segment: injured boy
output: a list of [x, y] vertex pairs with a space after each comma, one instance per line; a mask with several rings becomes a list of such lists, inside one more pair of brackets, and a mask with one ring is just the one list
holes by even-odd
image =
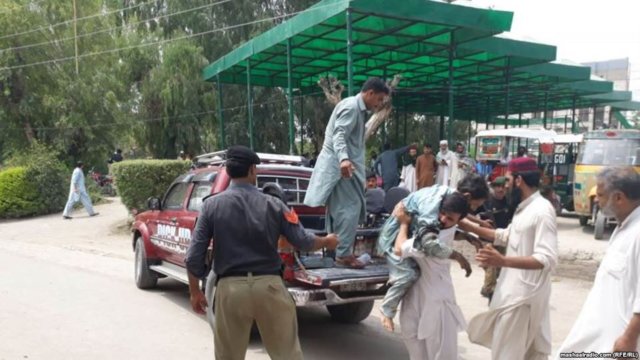
[[[469, 175], [460, 182], [457, 191], [445, 186], [436, 185], [423, 189], [411, 194], [401, 202], [400, 208], [404, 209], [405, 213], [412, 216], [411, 228], [414, 239], [414, 248], [428, 256], [456, 260], [466, 272], [466, 276], [470, 275], [471, 269], [467, 260], [459, 253], [442, 243], [438, 238], [440, 230], [454, 226], [471, 211], [480, 206], [488, 196], [488, 188], [482, 177], [475, 175]], [[381, 307], [383, 327], [390, 331], [394, 330], [393, 318], [403, 297], [419, 277], [419, 270], [414, 260], [400, 257], [400, 248], [395, 246], [399, 228], [399, 224], [395, 216], [391, 216], [383, 225], [378, 244], [378, 250], [386, 256], [389, 267], [391, 286], [386, 294]]]

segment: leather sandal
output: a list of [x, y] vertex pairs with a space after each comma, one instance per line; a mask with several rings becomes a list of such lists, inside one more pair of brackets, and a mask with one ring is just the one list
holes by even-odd
[[343, 267], [355, 269], [362, 269], [366, 266], [361, 262], [355, 257], [355, 256], [351, 255], [350, 256], [342, 257], [336, 257], [335, 264], [339, 267]]

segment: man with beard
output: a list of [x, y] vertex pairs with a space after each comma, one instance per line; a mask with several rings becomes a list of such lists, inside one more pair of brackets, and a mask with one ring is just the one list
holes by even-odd
[[401, 179], [400, 187], [406, 188], [410, 192], [414, 192], [417, 190], [416, 177], [416, 171], [417, 147], [414, 145], [410, 145], [408, 153], [403, 156], [403, 166], [400, 177]]
[[455, 186], [455, 184], [469, 174], [475, 171], [475, 162], [468, 154], [463, 144], [461, 143], [457, 143], [456, 148], [457, 166], [452, 168], [451, 181], [451, 186]]
[[533, 159], [524, 157], [512, 160], [508, 165], [507, 178], [508, 189], [513, 192], [516, 208], [512, 223], [505, 229], [489, 229], [464, 221], [460, 225], [464, 230], [478, 234], [481, 238], [493, 240], [495, 245], [507, 246], [507, 253], [503, 255], [490, 245], [480, 250], [475, 259], [484, 267], [502, 267], [501, 273], [488, 311], [475, 316], [469, 323], [468, 332], [471, 341], [492, 349], [492, 359], [546, 359], [551, 352], [551, 330], [549, 314], [549, 303], [551, 288], [551, 274], [557, 263], [557, 229], [555, 212], [550, 203], [539, 194], [540, 171]]
[[435, 179], [435, 175], [438, 169], [438, 165], [432, 150], [432, 146], [429, 144], [425, 144], [423, 150], [423, 154], [419, 156], [416, 160], [416, 174], [417, 186], [418, 190], [423, 188], [433, 186]]
[[454, 166], [456, 166], [457, 160], [456, 156], [452, 152], [448, 150], [448, 144], [447, 140], [441, 140], [440, 143], [440, 150], [437, 155], [436, 158], [438, 165], [437, 179], [436, 183], [440, 185], [456, 187], [456, 183], [450, 183], [452, 170]]
[[604, 168], [597, 176], [597, 185], [596, 196], [604, 215], [616, 217], [618, 225], [609, 241], [609, 246], [597, 272], [593, 286], [572, 329], [562, 345], [555, 359], [559, 359], [561, 353], [592, 351], [597, 353], [614, 352], [633, 352], [637, 355], [640, 350], [638, 339], [640, 335], [640, 175], [630, 166]]
[[370, 78], [364, 84], [359, 94], [344, 99], [336, 105], [326, 128], [324, 143], [311, 177], [304, 204], [311, 207], [326, 206], [326, 215], [327, 233], [337, 233], [339, 242], [336, 252], [336, 264], [340, 266], [363, 269], [364, 265], [353, 256], [353, 249], [358, 223], [364, 219], [366, 213], [365, 200], [365, 126], [368, 111], [377, 111], [390, 91], [385, 82], [378, 78]]

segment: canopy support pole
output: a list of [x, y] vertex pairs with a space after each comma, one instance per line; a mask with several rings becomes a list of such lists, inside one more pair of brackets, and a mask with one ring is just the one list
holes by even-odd
[[451, 41], [449, 49], [449, 53], [448, 66], [449, 70], [448, 87], [448, 116], [447, 137], [448, 142], [451, 143], [453, 138], [453, 132], [454, 110], [454, 76], [453, 72], [454, 70], [453, 63], [455, 55], [455, 47], [454, 32], [451, 35]]
[[[518, 118], [518, 127], [521, 128], [522, 128], [522, 113], [523, 112], [519, 111]], [[521, 145], [521, 138], [518, 138], [518, 147], [522, 146]]]
[[573, 98], [572, 111], [572, 133], [576, 134], [576, 124], [575, 120], [576, 114], [576, 97], [574, 94]]
[[511, 75], [510, 64], [510, 58], [508, 58], [507, 61], [507, 67], [505, 71], [505, 122], [504, 127], [506, 130], [509, 126], [508, 125], [509, 116], [510, 112], [510, 79]]
[[[525, 144], [526, 144], [526, 148], [528, 152], [529, 146], [529, 139], [527, 138]], [[530, 118], [528, 118], [527, 121], [527, 128], [531, 127], [530, 126]]]
[[444, 133], [445, 128], [445, 124], [444, 115], [441, 115], [440, 118], [439, 135], [439, 141], [444, 140], [444, 136], [445, 132]]
[[544, 105], [543, 124], [543, 128], [546, 129], [547, 129], [547, 120], [548, 102], [548, 92], [549, 91], [545, 92]]
[[289, 133], [289, 154], [294, 155], [295, 134], [294, 123], [293, 95], [293, 91], [292, 66], [292, 58], [291, 37], [287, 41], [287, 81], [288, 86], [287, 90], [288, 100], [288, 111]]
[[403, 144], [406, 145], [407, 143], [407, 114], [406, 107], [405, 105], [404, 114], [403, 139]]
[[469, 120], [468, 123], [467, 140], [467, 152], [469, 151], [470, 147], [470, 141], [472, 129], [471, 120]]
[[347, 36], [347, 64], [348, 86], [348, 96], [354, 96], [353, 71], [353, 40], [352, 17], [352, 10], [347, 8], [346, 14]]
[[301, 141], [300, 148], [301, 148], [300, 153], [301, 155], [304, 154], [304, 98], [301, 92], [300, 95], [300, 143]]
[[596, 123], [597, 107], [595, 104], [593, 107], [593, 115], [592, 130], [596, 130]]
[[216, 93], [217, 107], [220, 136], [220, 149], [226, 149], [225, 139], [226, 137], [225, 132], [225, 128], [223, 114], [223, 107], [222, 109], [223, 104], [222, 99], [222, 84], [220, 80], [220, 76], [216, 74], [216, 89], [217, 87]]
[[564, 132], [566, 135], [567, 131], [568, 115], [565, 114], [564, 123]]
[[254, 149], [254, 132], [253, 109], [253, 95], [251, 81], [251, 60], [247, 58], [247, 89], [248, 109], [249, 135], [249, 143], [252, 150]]
[[490, 112], [489, 107], [490, 109], [490, 96], [488, 96], [486, 102], [486, 117], [485, 130], [489, 130]]

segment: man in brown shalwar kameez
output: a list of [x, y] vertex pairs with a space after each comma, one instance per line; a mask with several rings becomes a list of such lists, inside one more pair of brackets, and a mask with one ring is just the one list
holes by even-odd
[[423, 150], [423, 154], [418, 157], [416, 161], [416, 168], [417, 188], [420, 189], [432, 186], [435, 181], [435, 175], [437, 171], [438, 165], [434, 154], [432, 148], [431, 144], [425, 144]]

